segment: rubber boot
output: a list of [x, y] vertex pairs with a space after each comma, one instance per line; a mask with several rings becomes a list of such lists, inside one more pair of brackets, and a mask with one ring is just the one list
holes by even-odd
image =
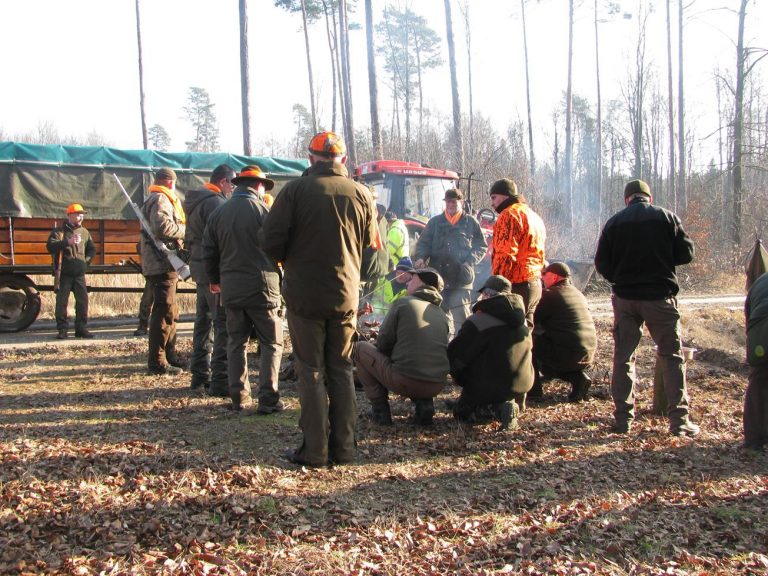
[[517, 403], [509, 401], [492, 405], [495, 419], [499, 421], [500, 425], [500, 430], [515, 429], [518, 427], [518, 422], [517, 418], [519, 409]]
[[541, 402], [543, 399], [543, 387], [542, 378], [540, 374], [536, 372], [533, 386], [527, 393], [527, 399], [536, 402]]
[[431, 426], [433, 423], [433, 418], [435, 412], [433, 398], [425, 399], [413, 400], [415, 405], [414, 424], [421, 426]]
[[585, 400], [588, 398], [588, 394], [592, 381], [590, 377], [583, 371], [569, 373], [567, 380], [572, 385], [572, 389], [568, 397], [568, 402], [580, 402]]
[[388, 426], [393, 424], [389, 402], [385, 398], [385, 400], [373, 402], [371, 404], [371, 409], [368, 415], [369, 419], [375, 424], [384, 426]]

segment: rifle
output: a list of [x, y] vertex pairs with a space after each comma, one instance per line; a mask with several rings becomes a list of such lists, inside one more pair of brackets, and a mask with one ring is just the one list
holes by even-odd
[[[53, 288], [54, 292], [58, 292], [60, 288], [61, 269], [62, 259], [63, 255], [62, 254], [63, 250], [59, 250], [54, 254], [52, 256], [52, 262], [54, 281]], [[56, 229], [56, 225], [54, 221], [54, 232]], [[65, 238], [65, 237], [62, 231], [62, 237]]]
[[176, 250], [168, 248], [165, 244], [154, 236], [149, 225], [140, 209], [136, 203], [134, 203], [117, 176], [113, 172], [113, 176], [125, 197], [139, 220], [143, 233], [149, 240], [151, 244], [160, 254], [164, 255], [182, 280], [187, 280], [191, 274], [188, 264], [181, 258]]

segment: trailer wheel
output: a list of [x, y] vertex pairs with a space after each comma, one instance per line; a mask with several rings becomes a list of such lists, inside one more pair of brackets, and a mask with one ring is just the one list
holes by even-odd
[[0, 333], [17, 332], [25, 330], [34, 322], [40, 312], [41, 304], [40, 295], [33, 281], [29, 277], [22, 275], [6, 274], [0, 276]]

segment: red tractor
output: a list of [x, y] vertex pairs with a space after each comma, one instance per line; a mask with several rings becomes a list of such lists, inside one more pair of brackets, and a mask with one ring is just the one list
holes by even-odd
[[[404, 220], [411, 237], [411, 247], [415, 246], [416, 240], [430, 218], [444, 211], [443, 199], [446, 189], [460, 187], [460, 175], [453, 171], [430, 168], [417, 163], [393, 160], [380, 160], [363, 163], [354, 170], [355, 179], [375, 189], [378, 197], [377, 202], [381, 204]], [[477, 215], [488, 241], [492, 234], [494, 215], [489, 209], [484, 209]], [[471, 198], [467, 197], [464, 208], [472, 211]]]

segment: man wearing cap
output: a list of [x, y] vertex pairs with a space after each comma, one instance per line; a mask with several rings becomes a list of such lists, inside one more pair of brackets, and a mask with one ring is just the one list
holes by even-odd
[[365, 341], [358, 341], [354, 348], [354, 356], [358, 377], [371, 404], [370, 418], [377, 424], [388, 425], [392, 423], [388, 394], [392, 392], [413, 400], [415, 407], [414, 422], [418, 425], [432, 425], [434, 413], [433, 398], [438, 395], [445, 385], [449, 368], [447, 349], [450, 327], [450, 318], [440, 307], [442, 299], [443, 280], [434, 268], [410, 269], [411, 277], [407, 286], [407, 296], [400, 298], [393, 303], [382, 323], [375, 344]]
[[93, 338], [93, 334], [87, 330], [88, 314], [88, 295], [85, 276], [89, 264], [96, 254], [95, 245], [88, 230], [82, 226], [85, 210], [81, 204], [73, 203], [66, 208], [67, 219], [62, 226], [53, 229], [47, 240], [47, 249], [54, 259], [54, 268], [59, 270], [59, 287], [56, 294], [55, 315], [57, 330], [57, 339], [66, 339], [68, 334], [68, 319], [67, 310], [70, 293], [74, 293], [75, 301], [75, 336], [79, 338]]
[[385, 214], [385, 219], [387, 223], [387, 249], [392, 267], [396, 267], [399, 261], [405, 257], [410, 257], [409, 235], [405, 223], [397, 217], [396, 213], [388, 210]]
[[377, 222], [370, 190], [349, 178], [346, 166], [346, 147], [341, 137], [332, 132], [320, 132], [313, 137], [308, 147], [310, 166], [301, 177], [286, 184], [276, 198], [264, 228], [264, 250], [275, 262], [282, 262], [284, 267], [283, 294], [287, 307], [287, 317], [299, 381], [300, 421], [304, 439], [300, 448], [285, 455], [292, 462], [309, 466], [350, 463], [356, 459], [355, 427], [357, 411], [351, 361], [352, 341], [356, 331], [356, 312], [358, 308], [362, 249], [373, 244], [377, 235]]
[[534, 312], [542, 293], [540, 277], [545, 263], [545, 251], [546, 231], [544, 223], [540, 216], [532, 210], [523, 194], [519, 193], [516, 183], [512, 180], [505, 178], [494, 182], [490, 189], [490, 203], [498, 215], [493, 230], [492, 255], [492, 274], [503, 276], [509, 280], [512, 286], [512, 292], [520, 295], [523, 299], [526, 311], [526, 320], [532, 327], [534, 319]]
[[585, 296], [572, 284], [570, 268], [564, 262], [553, 262], [544, 268], [542, 278], [545, 288], [541, 299], [535, 311], [533, 335], [533, 359], [536, 370], [536, 382], [527, 397], [539, 400], [543, 395], [542, 381], [554, 377], [559, 378], [571, 384], [572, 389], [567, 399], [572, 402], [578, 402], [586, 399], [592, 382], [587, 372], [593, 362], [597, 344], [596, 330]]
[[[159, 375], [177, 374], [183, 371], [184, 366], [176, 353], [176, 322], [178, 318], [178, 309], [176, 301], [176, 291], [178, 275], [164, 253], [160, 252], [147, 234], [142, 234], [141, 249], [142, 272], [151, 286], [154, 295], [149, 324], [148, 347], [148, 374]], [[154, 182], [149, 188], [149, 195], [142, 207], [142, 212], [156, 240], [169, 244], [181, 245], [186, 229], [186, 217], [180, 200], [176, 194], [176, 174], [171, 168], [161, 168], [155, 173]]]
[[229, 397], [227, 370], [227, 339], [226, 316], [219, 300], [209, 289], [209, 280], [206, 274], [203, 262], [203, 235], [205, 227], [212, 212], [226, 201], [233, 189], [232, 180], [237, 176], [230, 166], [223, 164], [216, 167], [203, 187], [186, 193], [183, 206], [187, 219], [185, 238], [185, 247], [189, 250], [190, 258], [189, 264], [191, 275], [196, 284], [196, 310], [192, 340], [191, 373], [191, 389], [206, 390], [210, 396]]
[[209, 217], [203, 240], [203, 260], [212, 293], [220, 296], [222, 305], [226, 311], [228, 374], [228, 391], [235, 411], [250, 410], [253, 403], [248, 375], [247, 346], [251, 333], [255, 332], [260, 344], [260, 364], [257, 414], [267, 414], [282, 411], [283, 406], [279, 399], [278, 378], [283, 348], [283, 334], [282, 321], [278, 314], [280, 302], [279, 272], [276, 264], [263, 251], [261, 232], [269, 210], [262, 199], [264, 192], [273, 188], [274, 184], [258, 166], [247, 166], [232, 181], [236, 186], [230, 199], [218, 207]]
[[448, 355], [453, 382], [462, 388], [459, 399], [453, 406], [454, 418], [472, 422], [481, 408], [491, 405], [493, 415], [500, 423], [501, 429], [516, 428], [518, 416], [526, 395], [535, 380], [531, 357], [531, 337], [525, 318], [525, 311], [521, 296], [511, 293], [511, 283], [504, 277], [495, 275], [489, 277], [480, 291], [481, 297], [473, 307], [473, 312], [448, 346]]
[[611, 391], [615, 407], [613, 430], [617, 433], [629, 433], [634, 417], [634, 395], [636, 379], [635, 352], [641, 338], [643, 325], [647, 324], [650, 335], [657, 346], [668, 404], [669, 429], [671, 434], [681, 436], [695, 436], [701, 429], [689, 419], [689, 405], [682, 351], [680, 315], [677, 306], [678, 281], [675, 271], [676, 266], [691, 263], [695, 246], [684, 230], [680, 219], [672, 212], [653, 205], [650, 189], [643, 180], [631, 180], [624, 188], [625, 207], [606, 222], [599, 239], [595, 257], [595, 269], [612, 284], [614, 349]]
[[[384, 244], [387, 232], [386, 222], [384, 216], [386, 210], [384, 206], [379, 203], [375, 204], [377, 228], [377, 240], [373, 245], [366, 247], [363, 251], [361, 266], [361, 281], [363, 284], [361, 290], [363, 294], [370, 292], [387, 273], [389, 270], [389, 257]], [[373, 187], [371, 187], [372, 197], [375, 203], [378, 197]]]
[[463, 211], [464, 193], [458, 189], [448, 189], [444, 195], [445, 211], [429, 220], [417, 243], [414, 258], [416, 268], [423, 267], [427, 262], [441, 274], [445, 283], [442, 306], [444, 310], [452, 315], [454, 327], [457, 331], [470, 313], [471, 290], [475, 277], [474, 267], [482, 260], [488, 247], [478, 221], [471, 215]]
[[393, 271], [388, 273], [384, 278], [377, 286], [372, 296], [372, 303], [374, 312], [380, 314], [385, 314], [393, 302], [407, 293], [407, 286], [411, 277], [411, 272], [413, 265], [411, 258], [406, 256], [399, 261]]

